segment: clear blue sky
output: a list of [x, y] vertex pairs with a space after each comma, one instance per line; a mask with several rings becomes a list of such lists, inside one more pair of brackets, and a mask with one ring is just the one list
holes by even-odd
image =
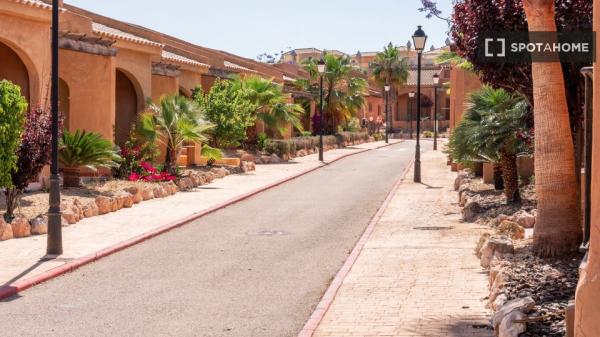
[[[322, 49], [336, 49], [349, 53], [360, 51], [377, 51], [390, 41], [397, 45], [405, 45], [419, 24], [429, 36], [428, 45], [442, 46], [446, 38], [447, 24], [439, 19], [426, 19], [424, 13], [418, 12], [420, 0], [302, 0], [298, 1], [278, 0], [69, 0], [65, 2], [100, 14], [160, 31], [202, 46], [219, 49], [250, 58], [254, 58], [264, 52], [273, 53], [292, 48], [314, 47]], [[451, 0], [437, 0], [445, 15], [450, 14]]]

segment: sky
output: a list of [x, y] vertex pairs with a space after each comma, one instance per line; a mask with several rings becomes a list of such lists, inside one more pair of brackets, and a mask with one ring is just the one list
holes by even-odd
[[[252, 59], [263, 53], [273, 54], [290, 49], [312, 47], [331, 50], [335, 49], [352, 54], [358, 51], [379, 51], [390, 42], [399, 45], [406, 45], [419, 24], [429, 37], [427, 47], [444, 45], [448, 28], [446, 22], [435, 18], [427, 20], [424, 13], [418, 12], [421, 0], [303, 0], [299, 1], [279, 0], [75, 0], [65, 0], [65, 2], [105, 16], [147, 27], [205, 47], [219, 49]], [[438, 4], [445, 16], [450, 14], [451, 0], [438, 0]]]

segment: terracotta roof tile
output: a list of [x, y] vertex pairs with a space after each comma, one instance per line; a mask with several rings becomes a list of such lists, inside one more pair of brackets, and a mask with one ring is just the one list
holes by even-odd
[[27, 5], [34, 7], [45, 9], [52, 9], [52, 5], [46, 3], [40, 0], [11, 0], [14, 2], [22, 4]]
[[136, 43], [158, 47], [163, 47], [164, 45], [160, 43], [129, 33], [120, 30], [115, 28], [104, 25], [99, 23], [93, 22], [92, 25], [93, 31], [98, 34], [111, 38], [116, 39], [123, 40]]
[[195, 66], [203, 67], [207, 68], [210, 67], [208, 64], [202, 63], [198, 61], [188, 58], [184, 56], [163, 50], [162, 53], [161, 57], [166, 60], [180, 63]]
[[224, 66], [227, 68], [244, 71], [256, 73], [256, 71], [228, 61], [224, 61]]

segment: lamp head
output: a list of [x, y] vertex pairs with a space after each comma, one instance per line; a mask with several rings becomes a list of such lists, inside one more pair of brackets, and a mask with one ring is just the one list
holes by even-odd
[[320, 59], [317, 64], [317, 68], [320, 75], [324, 74], [326, 69], [326, 64], [324, 60], [322, 59]]
[[418, 26], [418, 28], [413, 35], [413, 41], [415, 50], [420, 53], [424, 50], [426, 43], [427, 39], [427, 35], [425, 33], [422, 29], [422, 26]]

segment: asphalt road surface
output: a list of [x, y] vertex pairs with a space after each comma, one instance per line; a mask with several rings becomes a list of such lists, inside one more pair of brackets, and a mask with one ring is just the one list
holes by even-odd
[[214, 213], [175, 230], [84, 267], [74, 272], [35, 287], [0, 303], [0, 336], [160, 336], [269, 337], [296, 336], [367, 225], [414, 154], [414, 142], [408, 142], [349, 157], [309, 174]]

